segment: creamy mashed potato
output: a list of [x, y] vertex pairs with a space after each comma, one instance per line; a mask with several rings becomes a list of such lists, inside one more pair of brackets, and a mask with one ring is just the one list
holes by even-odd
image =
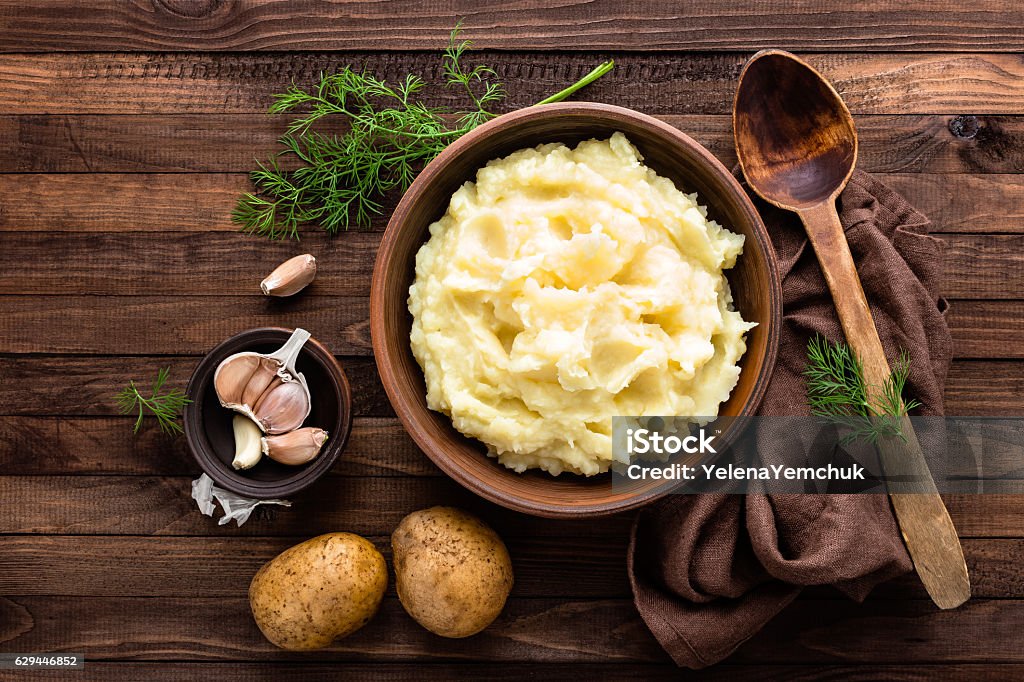
[[732, 309], [731, 294], [723, 270], [733, 266], [745, 239], [708, 219], [695, 194], [687, 195], [643, 164], [641, 156], [622, 133], [607, 140], [582, 142], [573, 150], [561, 144], [546, 144], [491, 161], [453, 195], [447, 213], [430, 227], [430, 238], [416, 256], [416, 277], [407, 302], [414, 319], [410, 345], [425, 374], [428, 407], [449, 415], [458, 431], [484, 442], [501, 463], [520, 472], [530, 468], [590, 475], [607, 471], [612, 461], [612, 417], [618, 415], [715, 416], [737, 382], [745, 332], [753, 326]]

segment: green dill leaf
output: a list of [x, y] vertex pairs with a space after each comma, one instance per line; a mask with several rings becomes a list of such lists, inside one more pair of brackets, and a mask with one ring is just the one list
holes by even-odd
[[[459, 112], [428, 106], [416, 99], [428, 85], [421, 77], [411, 73], [393, 86], [368, 72], [347, 67], [333, 74], [321, 73], [317, 84], [307, 91], [293, 83], [285, 92], [275, 95], [268, 113], [294, 115], [281, 139], [281, 152], [249, 173], [255, 190], [240, 197], [230, 217], [244, 232], [272, 239], [299, 238], [299, 227], [315, 222], [331, 234], [354, 226], [367, 229], [383, 211], [383, 198], [390, 191], [407, 189], [421, 169], [454, 140], [497, 115], [492, 109], [505, 99], [505, 91], [492, 67], [480, 64], [468, 67], [464, 62], [471, 42], [457, 40], [463, 23], [457, 23], [441, 56], [441, 71], [445, 86], [461, 89], [468, 105]], [[548, 98], [543, 103], [561, 100], [611, 70], [613, 62], [605, 62], [572, 86]], [[314, 128], [326, 118], [347, 123], [346, 133], [325, 135]], [[284, 171], [278, 164], [278, 156], [292, 157], [294, 170]]]
[[137, 434], [141, 427], [147, 411], [156, 417], [160, 430], [169, 435], [183, 432], [179, 420], [183, 408], [191, 402], [180, 389], [164, 390], [169, 374], [169, 368], [163, 368], [159, 370], [148, 396], [143, 394], [133, 380], [115, 396], [116, 405], [122, 414], [138, 413], [132, 432]]
[[821, 336], [816, 336], [808, 342], [807, 356], [808, 360], [804, 373], [808, 403], [812, 415], [821, 417], [841, 428], [844, 433], [840, 440], [843, 445], [862, 440], [874, 445], [882, 437], [897, 437], [905, 439], [902, 429], [902, 418], [921, 404], [915, 400], [903, 401], [903, 395], [910, 372], [910, 358], [906, 351], [901, 352], [886, 381], [873, 394], [864, 377], [863, 365], [847, 344], [829, 342]]

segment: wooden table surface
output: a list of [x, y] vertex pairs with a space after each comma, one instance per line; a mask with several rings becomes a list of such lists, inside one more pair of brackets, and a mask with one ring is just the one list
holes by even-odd
[[[616, 70], [585, 92], [588, 99], [624, 105], [660, 117], [705, 143], [725, 164], [733, 164], [729, 111], [741, 63], [758, 48], [793, 49], [832, 79], [855, 115], [861, 138], [860, 168], [879, 174], [931, 217], [948, 254], [946, 287], [956, 354], [946, 391], [948, 414], [1024, 414], [1024, 5], [1008, 0], [831, 3], [825, 0], [769, 0], [754, 11], [729, 0], [699, 2], [400, 2], [229, 0], [0, 0], [0, 648], [2, 652], [77, 652], [90, 662], [78, 679], [334, 679], [339, 673], [421, 680], [466, 675], [507, 679], [589, 676], [647, 679], [680, 675], [641, 623], [631, 601], [624, 560], [630, 515], [582, 523], [534, 519], [484, 503], [447, 479], [413, 446], [389, 407], [371, 358], [368, 316], [369, 277], [384, 217], [369, 231], [329, 238], [310, 230], [299, 245], [240, 235], [228, 217], [254, 159], [271, 152], [286, 123], [264, 114], [273, 93], [349, 63], [395, 78], [410, 71], [438, 80], [438, 52], [457, 17], [510, 90], [505, 109], [528, 105], [576, 79], [604, 58], [615, 57]], [[350, 444], [332, 473], [284, 509], [236, 529], [199, 515], [188, 493], [197, 471], [181, 440], [162, 437], [151, 424], [133, 438], [130, 418], [118, 416], [111, 396], [131, 378], [146, 380], [169, 365], [172, 384], [182, 387], [202, 354], [230, 334], [264, 324], [306, 327], [340, 357], [354, 387], [356, 420]], [[709, 679], [850, 676], [869, 678], [1024, 678], [1024, 501], [1014, 496], [947, 497], [972, 574], [975, 598], [957, 611], [938, 612], [912, 577], [885, 585], [860, 606], [827, 589], [809, 591], [726, 662], [702, 673]], [[390, 589], [379, 615], [364, 630], [320, 653], [283, 654], [261, 637], [248, 612], [246, 588], [258, 565], [303, 538], [338, 529], [364, 534], [386, 551], [387, 536], [405, 513], [437, 503], [461, 505], [480, 514], [506, 538], [516, 566], [516, 585], [503, 616], [482, 634], [467, 640], [438, 639], [412, 623]], [[301, 250], [318, 255], [321, 271], [313, 290], [291, 301], [269, 302], [255, 285], [276, 263]], [[442, 105], [455, 95], [441, 90], [431, 100]]]

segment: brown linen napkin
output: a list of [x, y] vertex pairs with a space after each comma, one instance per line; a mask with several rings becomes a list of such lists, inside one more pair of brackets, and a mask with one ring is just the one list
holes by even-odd
[[[641, 511], [634, 523], [627, 565], [637, 608], [652, 632], [678, 665], [699, 669], [727, 657], [794, 599], [805, 585], [833, 585], [855, 600], [862, 601], [874, 586], [912, 569], [886, 495], [858, 495], [671, 495]], [[906, 393], [921, 402], [920, 415], [942, 415], [942, 391], [951, 357], [951, 338], [944, 318], [945, 302], [937, 296], [942, 277], [941, 242], [928, 235], [929, 222], [900, 196], [870, 176], [856, 171], [839, 201], [840, 216], [889, 361], [905, 348], [913, 359]], [[843, 337], [830, 294], [798, 218], [761, 202], [759, 206], [778, 255], [782, 280], [784, 311], [778, 361], [759, 413], [763, 415], [808, 415], [802, 376], [808, 339], [818, 332], [835, 341]]]

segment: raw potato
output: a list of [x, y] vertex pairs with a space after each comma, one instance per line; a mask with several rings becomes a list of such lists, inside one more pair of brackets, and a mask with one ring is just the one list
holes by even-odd
[[418, 623], [433, 633], [450, 638], [468, 637], [484, 629], [500, 614], [513, 584], [513, 573], [509, 554], [502, 540], [491, 528], [475, 517], [458, 509], [447, 507], [434, 507], [412, 513], [405, 517], [391, 536], [397, 593], [404, 608]]
[[316, 537], [290, 548], [263, 566], [253, 578], [249, 591], [250, 606], [257, 625], [269, 641], [279, 647], [289, 650], [307, 650], [321, 648], [356, 631], [369, 621], [377, 611], [387, 586], [387, 567], [383, 557], [369, 540], [350, 533], [331, 533]]

